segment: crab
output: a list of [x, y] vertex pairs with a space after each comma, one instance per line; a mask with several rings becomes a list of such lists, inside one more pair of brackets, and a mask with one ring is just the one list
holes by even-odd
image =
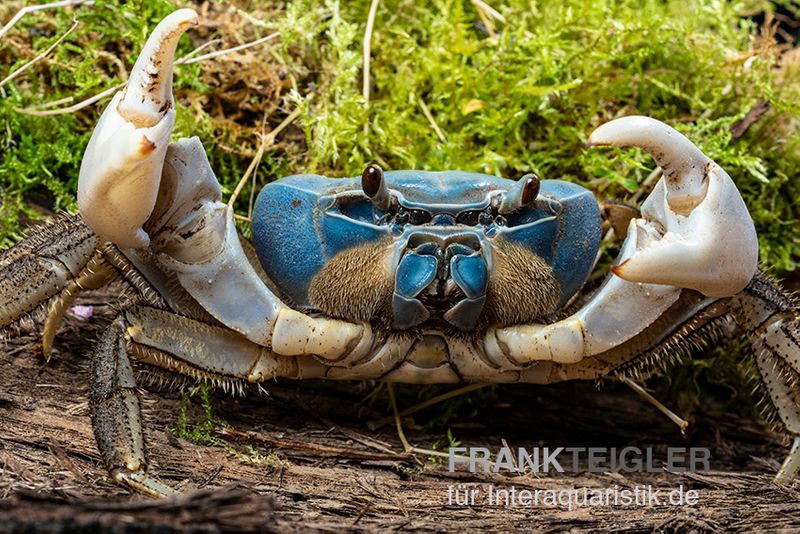
[[104, 463], [115, 481], [148, 495], [169, 495], [173, 490], [148, 471], [133, 363], [227, 384], [264, 382], [279, 378], [435, 383], [466, 381], [544, 384], [624, 375], [630, 368], [645, 369], [700, 340], [712, 340], [720, 324], [735, 324], [752, 345], [755, 362], [777, 413], [795, 441], [775, 480], [791, 482], [800, 468], [800, 333], [796, 302], [758, 268], [758, 238], [746, 206], [732, 179], [683, 135], [660, 121], [640, 116], [620, 117], [595, 129], [588, 145], [638, 146], [651, 154], [663, 173], [639, 211], [611, 222], [624, 239], [614, 266], [596, 291], [584, 289], [596, 266], [607, 210], [581, 185], [527, 175], [516, 181], [470, 172], [385, 171], [372, 164], [357, 178], [333, 179], [308, 174], [286, 177], [264, 186], [254, 207], [251, 244], [237, 232], [231, 207], [221, 202], [221, 190], [198, 137], [170, 142], [176, 112], [171, 89], [174, 54], [180, 35], [200, 22], [195, 11], [182, 8], [157, 25], [134, 66], [127, 87], [115, 95], [100, 118], [81, 163], [78, 192], [79, 215], [61, 215], [0, 255], [0, 328], [10, 325], [39, 307], [47, 307], [42, 348], [48, 354], [59, 322], [78, 294], [121, 279], [134, 295], [103, 332], [91, 356], [90, 402], [93, 430]]

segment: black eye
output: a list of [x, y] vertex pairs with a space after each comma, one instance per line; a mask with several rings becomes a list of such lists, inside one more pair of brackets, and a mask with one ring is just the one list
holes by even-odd
[[362, 173], [361, 181], [362, 189], [367, 196], [371, 198], [375, 197], [380, 191], [383, 184], [383, 174], [382, 169], [377, 165], [370, 163]]
[[525, 181], [520, 196], [520, 204], [523, 206], [527, 205], [534, 201], [537, 197], [540, 189], [540, 179], [536, 174], [530, 173], [521, 179]]
[[458, 214], [456, 218], [456, 223], [470, 226], [474, 226], [478, 224], [480, 212], [481, 211], [472, 210], [468, 211], [463, 211]]

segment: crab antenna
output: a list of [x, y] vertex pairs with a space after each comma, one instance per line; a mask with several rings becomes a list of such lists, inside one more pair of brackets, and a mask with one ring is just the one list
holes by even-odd
[[498, 208], [498, 212], [502, 214], [512, 213], [522, 207], [527, 205], [536, 200], [540, 189], [540, 179], [535, 173], [530, 173], [525, 175], [512, 186], [510, 190], [503, 194], [501, 202]]
[[196, 11], [187, 8], [173, 12], [159, 23], [148, 39], [132, 70], [125, 93], [117, 108], [122, 117], [134, 124], [138, 128], [148, 128], [158, 123], [172, 104], [172, 68], [177, 44], [184, 31], [200, 23]]
[[370, 198], [374, 206], [379, 209], [384, 211], [388, 209], [391, 203], [391, 196], [381, 167], [375, 164], [369, 164], [362, 174], [361, 183], [363, 192]]
[[667, 201], [672, 210], [682, 215], [686, 215], [705, 198], [708, 185], [706, 178], [707, 165], [712, 161], [683, 135], [671, 127], [657, 120], [642, 116], [629, 116], [613, 120], [597, 128], [589, 137], [589, 145], [634, 146], [642, 148], [652, 156], [663, 171], [667, 188]]

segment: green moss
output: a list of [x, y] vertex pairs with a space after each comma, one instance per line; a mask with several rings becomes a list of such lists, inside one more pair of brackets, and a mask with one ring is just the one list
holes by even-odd
[[[173, 431], [176, 436], [195, 443], [210, 445], [220, 445], [221, 441], [217, 436], [216, 432], [223, 424], [213, 413], [212, 400], [211, 395], [214, 389], [206, 384], [199, 384], [182, 397], [180, 411], [177, 424]], [[189, 411], [190, 398], [199, 395], [204, 418], [199, 422], [195, 423], [190, 422]]]

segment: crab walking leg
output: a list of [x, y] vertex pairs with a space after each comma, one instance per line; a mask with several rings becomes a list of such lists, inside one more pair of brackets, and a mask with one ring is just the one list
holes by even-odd
[[167, 496], [174, 493], [172, 489], [146, 473], [146, 462], [139, 401], [129, 357], [130, 344], [126, 332], [126, 322], [120, 315], [102, 334], [91, 361], [91, 371], [90, 404], [94, 434], [103, 460], [114, 480], [135, 490], [156, 497]]
[[80, 292], [84, 290], [98, 289], [114, 280], [119, 275], [103, 258], [101, 253], [96, 253], [75, 279], [71, 280], [51, 303], [48, 312], [43, 331], [42, 346], [43, 355], [48, 359], [58, 327], [66, 311], [73, 303]]
[[79, 216], [69, 215], [58, 216], [53, 222], [32, 229], [24, 240], [0, 254], [0, 328], [13, 323], [59, 292], [72, 280], [80, 274], [100, 243], [98, 238], [82, 221]]
[[130, 358], [171, 371], [193, 377], [227, 384], [236, 379], [258, 382], [279, 376], [298, 378], [322, 378], [328, 368], [312, 359], [276, 356], [265, 348], [254, 344], [234, 332], [153, 308], [134, 306], [122, 312], [103, 333], [92, 358], [90, 399], [95, 437], [104, 462], [114, 480], [139, 492], [154, 496], [165, 496], [174, 493], [172, 489], [148, 473], [140, 407]]
[[298, 379], [323, 377], [328, 368], [310, 357], [290, 357], [278, 355], [264, 347], [251, 342], [244, 337], [230, 330], [210, 325], [165, 311], [148, 307], [132, 307], [123, 312], [128, 327], [126, 331], [131, 341], [141, 346], [156, 349], [162, 355], [140, 350], [136, 359], [193, 377], [224, 381], [233, 378], [255, 383], [279, 377]]
[[737, 321], [746, 331], [752, 345], [757, 366], [770, 399], [778, 415], [787, 429], [794, 437], [792, 448], [775, 478], [776, 483], [784, 484], [793, 481], [800, 470], [800, 319], [797, 302], [774, 285], [765, 274], [759, 272], [746, 290], [736, 297], [737, 307], [735, 311]]
[[192, 9], [181, 9], [167, 16], [151, 34], [133, 68], [127, 87], [115, 95], [101, 116], [84, 154], [79, 174], [78, 203], [85, 221], [99, 235], [122, 247], [147, 247], [150, 238], [142, 227], [149, 217], [156, 203], [163, 163], [175, 119], [175, 108], [171, 92], [173, 59], [178, 40], [184, 31], [200, 22]]

